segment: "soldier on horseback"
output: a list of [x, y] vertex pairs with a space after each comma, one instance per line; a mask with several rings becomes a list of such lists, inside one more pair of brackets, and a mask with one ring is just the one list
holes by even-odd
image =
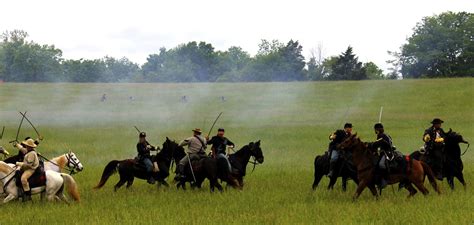
[[175, 180], [180, 180], [184, 178], [185, 172], [185, 168], [186, 164], [190, 164], [191, 161], [200, 159], [206, 157], [206, 155], [205, 151], [207, 147], [206, 144], [206, 139], [200, 134], [202, 134], [202, 130], [198, 128], [195, 129], [191, 131], [193, 131], [193, 136], [186, 139], [182, 141], [182, 142], [178, 145], [182, 147], [184, 146], [188, 146], [188, 148], [187, 155], [181, 159], [178, 165]]
[[392, 141], [392, 138], [384, 132], [384, 128], [382, 124], [381, 123], [377, 123], [374, 125], [374, 129], [377, 136], [377, 142], [376, 140], [377, 146], [380, 150], [380, 154], [381, 156], [378, 163], [379, 173], [381, 177], [380, 187], [382, 188], [386, 187], [387, 183], [386, 179], [388, 175], [389, 171], [388, 170], [388, 162], [393, 160], [395, 157], [395, 153]]
[[23, 196], [23, 202], [30, 201], [31, 199], [31, 191], [28, 180], [34, 173], [39, 166], [40, 166], [40, 162], [37, 154], [35, 150], [37, 146], [32, 138], [27, 140], [19, 144], [17, 142], [16, 146], [23, 154], [24, 152], [24, 157], [23, 162], [17, 162], [16, 164], [23, 173], [21, 176], [21, 181], [23, 188], [24, 193]]
[[157, 150], [154, 146], [150, 145], [146, 139], [146, 133], [144, 132], [140, 132], [139, 137], [139, 141], [136, 146], [138, 154], [137, 158], [138, 163], [139, 163], [145, 166], [147, 174], [148, 174], [148, 178], [147, 182], [151, 184], [155, 184], [155, 178], [154, 180], [153, 173], [157, 171], [156, 170], [154, 165], [152, 161], [151, 152], [152, 151], [157, 151]]
[[234, 145], [235, 144], [226, 137], [224, 137], [225, 131], [223, 128], [219, 128], [218, 131], [217, 135], [213, 137], [209, 140], [209, 137], [206, 137], [207, 145], [212, 145], [211, 149], [212, 151], [212, 156], [217, 159], [221, 158], [226, 160], [228, 165], [229, 171], [230, 173], [231, 171], [231, 167], [228, 157], [227, 159], [226, 147], [228, 146], [233, 149]]
[[338, 148], [337, 150], [337, 145], [342, 142], [345, 138], [349, 137], [352, 133], [352, 127], [353, 127], [351, 123], [347, 123], [344, 125], [344, 129], [345, 135], [343, 136], [338, 136], [336, 132], [330, 135], [329, 138], [331, 141], [329, 145], [330, 161], [330, 163], [328, 177], [333, 177], [335, 174], [335, 169], [338, 159], [339, 161], [340, 155]]
[[[425, 143], [424, 148], [427, 155], [432, 155], [433, 162], [432, 163], [434, 168], [433, 169], [438, 179], [442, 179], [443, 163], [443, 158], [442, 153], [444, 146], [444, 138], [447, 136], [441, 126], [444, 121], [438, 118], [434, 118], [431, 123], [432, 125], [430, 128], [426, 129], [423, 135], [423, 140]], [[440, 149], [436, 148], [436, 146], [440, 146]]]

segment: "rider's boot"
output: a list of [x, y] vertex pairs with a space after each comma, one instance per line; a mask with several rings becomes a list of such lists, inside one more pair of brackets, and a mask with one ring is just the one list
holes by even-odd
[[155, 182], [154, 175], [154, 174], [155, 173], [151, 172], [149, 173], [148, 174], [148, 178], [147, 182], [150, 184], [155, 184], [156, 180]]
[[184, 165], [182, 165], [178, 164], [177, 168], [177, 172], [175, 177], [174, 180], [176, 181], [180, 181], [183, 177], [184, 179]]

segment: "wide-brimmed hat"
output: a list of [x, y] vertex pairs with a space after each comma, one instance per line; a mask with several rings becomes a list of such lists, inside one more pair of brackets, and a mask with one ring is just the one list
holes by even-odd
[[35, 148], [38, 146], [34, 143], [36, 142], [32, 139], [29, 139], [20, 143], [22, 144], [29, 147], [34, 148]]
[[198, 133], [202, 133], [202, 130], [200, 128], [196, 128], [191, 131]]
[[353, 127], [352, 123], [345, 123], [344, 128], [352, 128]]
[[434, 118], [431, 123], [432, 124], [440, 124], [444, 123], [444, 121], [438, 118]]

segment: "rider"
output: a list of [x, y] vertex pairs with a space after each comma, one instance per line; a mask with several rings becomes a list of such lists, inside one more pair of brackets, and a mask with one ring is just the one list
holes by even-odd
[[138, 162], [143, 164], [144, 165], [145, 165], [148, 176], [148, 178], [147, 182], [151, 184], [155, 184], [155, 180], [153, 176], [154, 169], [154, 165], [152, 161], [150, 152], [152, 151], [156, 151], [157, 150], [154, 146], [150, 145], [146, 139], [146, 133], [144, 132], [140, 132], [139, 137], [139, 141], [136, 146], [137, 147], [138, 157]]
[[179, 180], [183, 178], [184, 178], [184, 169], [187, 163], [188, 165], [190, 161], [197, 160], [201, 158], [206, 157], [206, 155], [205, 151], [207, 146], [206, 145], [206, 139], [201, 135], [202, 133], [201, 129], [197, 128], [192, 130], [194, 135], [182, 141], [179, 145], [180, 146], [188, 146], [188, 148], [187, 155], [181, 159], [178, 165], [175, 180]]
[[23, 188], [24, 193], [23, 198], [23, 202], [30, 201], [31, 199], [31, 191], [29, 185], [28, 179], [33, 175], [35, 171], [39, 166], [40, 163], [35, 149], [37, 145], [33, 139], [29, 139], [25, 141], [24, 140], [21, 144], [17, 144], [16, 147], [25, 154], [23, 162], [17, 162], [16, 164], [23, 173], [21, 176], [21, 181]]
[[391, 160], [395, 157], [394, 152], [394, 150], [392, 142], [392, 138], [388, 135], [384, 133], [384, 128], [382, 124], [381, 123], [377, 123], [374, 125], [374, 129], [377, 136], [377, 140], [376, 142], [380, 143], [379, 147], [381, 151], [381, 156], [378, 164], [381, 174], [381, 183], [380, 187], [382, 188], [386, 187], [387, 183], [386, 178], [388, 174], [388, 170], [386, 162], [387, 160]]
[[[424, 148], [427, 154], [437, 154], [433, 152], [435, 148], [434, 149], [435, 144], [444, 144], [445, 133], [441, 126], [444, 121], [438, 118], [434, 118], [431, 123], [432, 125], [430, 128], [426, 129], [423, 135], [423, 140], [425, 143]], [[434, 160], [433, 164], [435, 168], [436, 176], [438, 179], [442, 179], [442, 174], [443, 164], [440, 157], [435, 157]]]
[[[17, 162], [22, 162], [24, 159], [24, 157], [26, 153], [26, 150], [25, 152], [21, 150], [21, 149], [17, 147], [19, 143], [15, 142], [14, 147], [19, 149], [18, 154], [17, 153], [18, 158]], [[38, 146], [40, 144], [39, 139], [35, 139], [34, 142], [35, 145]], [[23, 149], [27, 147], [23, 144], [23, 142], [19, 144]], [[30, 139], [32, 138], [29, 137], [27, 137], [23, 140], [26, 141]]]
[[328, 177], [333, 177], [334, 175], [335, 168], [338, 160], [339, 160], [340, 154], [336, 146], [340, 143], [346, 138], [350, 136], [352, 133], [352, 129], [353, 127], [351, 123], [345, 123], [344, 128], [345, 135], [343, 138], [339, 137], [337, 137], [336, 133], [330, 134], [329, 138], [331, 141], [329, 145], [329, 149], [331, 158], [330, 159], [330, 163]]
[[209, 137], [206, 137], [207, 145], [211, 145], [212, 143], [211, 151], [212, 149], [212, 156], [215, 158], [220, 158], [225, 159], [228, 165], [229, 171], [230, 173], [231, 169], [231, 166], [229, 161], [226, 155], [226, 147], [229, 146], [230, 148], [234, 148], [234, 143], [231, 141], [226, 137], [224, 137], [225, 132], [224, 128], [219, 128], [218, 131], [217, 135], [213, 137], [209, 140]]

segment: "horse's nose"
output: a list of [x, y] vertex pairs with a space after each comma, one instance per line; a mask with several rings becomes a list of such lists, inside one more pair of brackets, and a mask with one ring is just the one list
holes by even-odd
[[77, 168], [78, 171], [83, 171], [84, 168], [82, 167]]

